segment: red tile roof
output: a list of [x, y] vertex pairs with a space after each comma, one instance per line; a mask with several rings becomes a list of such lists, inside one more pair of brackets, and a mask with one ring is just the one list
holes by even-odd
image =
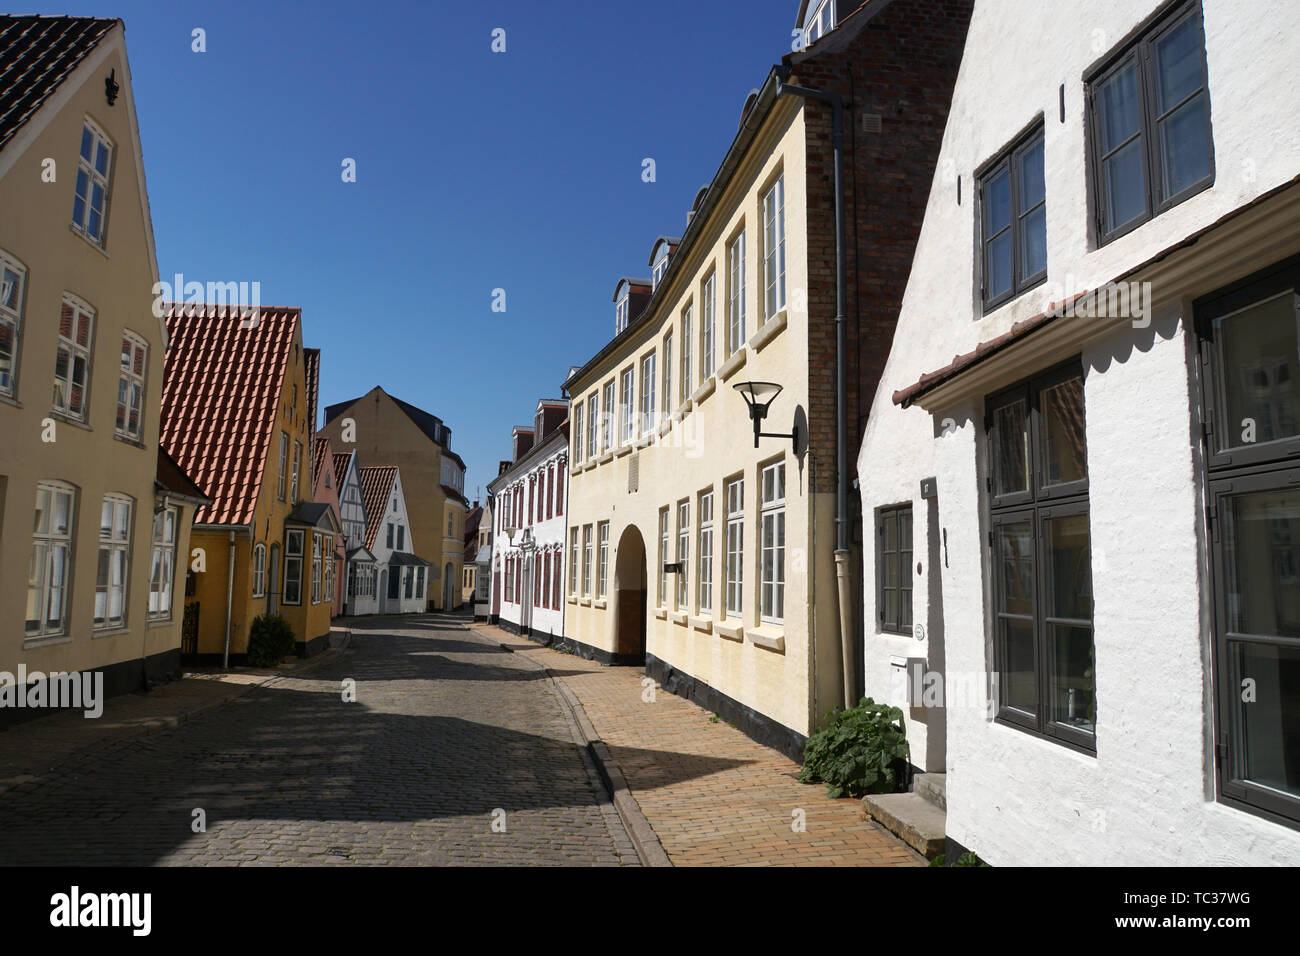
[[[321, 482], [321, 469], [325, 463], [325, 459], [330, 457], [329, 452], [329, 438], [318, 438], [312, 446], [312, 489]], [[330, 467], [334, 468], [334, 463], [330, 461]]]
[[343, 485], [345, 480], [349, 462], [351, 458], [352, 452], [342, 453], [334, 452], [332, 464], [334, 471], [336, 482], [336, 487], [341, 491]]
[[160, 444], [213, 501], [196, 512], [195, 524], [245, 525], [251, 523], [266, 468], [272, 466], [271, 438], [292, 348], [301, 318], [299, 309], [263, 306], [256, 326], [248, 329], [239, 309], [214, 306], [172, 304], [166, 315], [169, 344], [165, 357]]
[[0, 15], [0, 149], [13, 138], [22, 127], [119, 20], [103, 18], [25, 16]]
[[319, 379], [321, 350], [317, 348], [308, 348], [304, 347], [303, 352], [305, 371], [306, 399], [310, 433], [314, 434], [318, 426], [317, 414], [319, 395]]
[[398, 472], [397, 466], [373, 466], [360, 468], [360, 477], [367, 520], [365, 543], [367, 549], [372, 549], [379, 529], [388, 510], [388, 502], [393, 490]]

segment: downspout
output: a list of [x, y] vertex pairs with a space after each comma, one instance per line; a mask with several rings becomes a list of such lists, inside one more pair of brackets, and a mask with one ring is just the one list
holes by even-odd
[[836, 569], [844, 708], [853, 707], [853, 672], [851, 585], [850, 576], [851, 566], [848, 539], [849, 518], [847, 505], [848, 487], [845, 358], [846, 345], [845, 286], [846, 281], [844, 229], [842, 98], [839, 94], [790, 85], [778, 75], [776, 91], [778, 96], [787, 93], [827, 103], [832, 107], [832, 141], [834, 153], [834, 184], [836, 267], [836, 442], [837, 482], [835, 519], [836, 529], [836, 548], [834, 553]]
[[234, 571], [236, 554], [235, 533], [232, 529], [229, 536], [226, 614], [225, 631], [225, 638], [223, 654], [223, 669], [229, 669], [229, 657], [232, 628]]

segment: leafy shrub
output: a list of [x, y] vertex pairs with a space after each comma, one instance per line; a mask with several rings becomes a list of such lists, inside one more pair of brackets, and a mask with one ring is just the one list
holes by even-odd
[[256, 667], [274, 667], [295, 651], [295, 639], [292, 629], [286, 620], [278, 615], [263, 614], [255, 618], [251, 625], [247, 659], [248, 665]]
[[876, 703], [870, 698], [865, 698], [851, 710], [840, 709], [829, 715], [831, 723], [810, 737], [805, 746], [803, 768], [798, 779], [805, 783], [826, 782], [829, 797], [860, 796], [870, 793], [891, 793], [899, 790], [905, 777], [909, 747], [905, 737], [902, 711], [898, 708]]
[[948, 864], [945, 861], [945, 855], [941, 854], [928, 864], [932, 867], [989, 867], [989, 865], [978, 858], [973, 852], [968, 851], [957, 858], [955, 862]]

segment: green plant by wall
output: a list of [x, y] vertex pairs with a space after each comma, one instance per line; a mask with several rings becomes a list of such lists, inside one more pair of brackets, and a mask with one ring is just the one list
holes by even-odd
[[799, 779], [805, 783], [826, 782], [829, 797], [860, 796], [870, 793], [889, 793], [899, 791], [905, 778], [909, 746], [905, 738], [902, 711], [898, 708], [876, 703], [870, 698], [865, 698], [851, 710], [838, 710], [829, 715], [830, 723], [809, 738], [804, 749], [804, 764]]
[[249, 666], [262, 667], [272, 667], [277, 665], [286, 657], [294, 652], [296, 642], [292, 629], [286, 620], [278, 615], [263, 614], [255, 618], [251, 624], [247, 660]]
[[955, 862], [949, 864], [945, 862], [945, 855], [941, 854], [937, 857], [929, 862], [929, 866], [934, 867], [989, 867], [989, 865], [978, 858], [973, 852], [967, 851], [958, 857]]

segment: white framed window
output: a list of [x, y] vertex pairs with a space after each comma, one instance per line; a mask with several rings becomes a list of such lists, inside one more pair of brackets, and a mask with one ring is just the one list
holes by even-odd
[[97, 570], [93, 617], [93, 628], [98, 629], [120, 627], [125, 623], [125, 609], [129, 567], [131, 527], [133, 499], [121, 494], [108, 494], [102, 500], [98, 548]]
[[386, 524], [386, 547], [391, 550], [395, 548], [394, 525], [390, 522]]
[[304, 532], [300, 530], [286, 531], [284, 582], [283, 600], [286, 605], [300, 605], [304, 548]]
[[111, 173], [113, 146], [104, 132], [88, 118], [84, 123], [78, 159], [72, 226], [97, 245], [103, 245], [109, 195], [109, 181]]
[[821, 0], [814, 13], [807, 20], [805, 44], [810, 44], [834, 28], [836, 24], [835, 15], [835, 0]]
[[574, 419], [572, 431], [573, 451], [575, 463], [584, 461], [584, 447], [583, 442], [585, 433], [583, 425], [583, 419], [584, 411], [582, 402], [578, 402], [574, 407], [573, 413]]
[[629, 296], [625, 294], [616, 304], [616, 334], [621, 333], [627, 326], [629, 322]]
[[153, 523], [150, 568], [150, 582], [148, 616], [151, 620], [166, 620], [171, 618], [172, 600], [177, 542], [176, 537], [179, 518], [179, 508], [169, 506], [154, 514]]
[[763, 198], [764, 283], [764, 320], [770, 319], [786, 307], [785, 246], [784, 193], [784, 176], [782, 171]]
[[701, 614], [712, 611], [713, 582], [714, 528], [713, 522], [714, 497], [712, 489], [699, 494], [698, 516], [699, 536], [697, 566], [698, 570], [697, 593], [698, 610]]
[[87, 413], [89, 380], [91, 371], [94, 313], [87, 304], [66, 294], [61, 305], [53, 391], [53, 408], [73, 419], [84, 421]]
[[266, 573], [266, 545], [259, 543], [253, 548], [252, 571], [252, 597], [257, 598], [265, 597]]
[[613, 445], [614, 431], [616, 426], [615, 397], [615, 382], [611, 380], [604, 385], [602, 402], [603, 406], [603, 413], [601, 419], [601, 452], [608, 451]]
[[422, 600], [425, 596], [425, 568], [421, 566], [416, 569], [416, 592], [415, 597]]
[[405, 526], [399, 523], [396, 527], [397, 541], [396, 550], [400, 552], [405, 551]]
[[569, 594], [576, 596], [578, 592], [578, 581], [577, 576], [579, 563], [578, 540], [579, 530], [575, 527], [570, 529], [570, 550], [569, 573]]
[[40, 482], [37, 490], [32, 543], [28, 570], [25, 633], [26, 637], [62, 634], [66, 629], [66, 598], [72, 566], [76, 492], [75, 487], [59, 482]]
[[664, 565], [667, 560], [669, 552], [670, 520], [669, 508], [660, 509], [658, 518], [659, 534], [657, 560], [657, 603], [661, 608], [667, 604], [667, 576], [664, 570]]
[[0, 250], [0, 394], [12, 397], [16, 394], [16, 385], [19, 342], [22, 332], [22, 313], [24, 301], [26, 270], [14, 259]]
[[288, 433], [280, 432], [280, 441], [278, 463], [278, 473], [277, 496], [278, 500], [285, 501], [288, 440]]
[[145, 384], [147, 345], [140, 337], [128, 331], [123, 334], [120, 366], [115, 429], [117, 434], [139, 441], [143, 433], [142, 409]]
[[666, 415], [672, 412], [673, 405], [673, 355], [674, 333], [669, 331], [663, 341], [663, 410]]
[[785, 463], [783, 459], [764, 467], [760, 476], [760, 616], [762, 621], [778, 624], [783, 622], [784, 607], [785, 533]]
[[599, 549], [597, 583], [597, 597], [604, 598], [608, 593], [608, 559], [610, 523], [606, 521], [600, 523], [598, 527], [598, 541]]
[[403, 580], [403, 594], [405, 599], [411, 599], [414, 595], [414, 570], [410, 568], [404, 568], [402, 572]]
[[744, 529], [744, 481], [743, 476], [726, 483], [724, 496], [726, 525], [725, 530], [726, 559], [725, 568], [725, 607], [728, 616], [740, 617], [743, 609]]
[[652, 291], [656, 289], [666, 272], [669, 260], [666, 245], [663, 251], [652, 267]]
[[677, 504], [677, 542], [676, 561], [681, 565], [676, 580], [676, 604], [679, 611], [688, 607], [689, 597], [690, 501], [685, 499]]
[[693, 326], [693, 305], [688, 304], [683, 310], [681, 320], [681, 345], [679, 397], [679, 402], [684, 404], [692, 395], [692, 348]]
[[312, 534], [311, 592], [311, 603], [315, 605], [321, 603], [322, 585], [322, 543], [320, 534]]
[[652, 431], [656, 422], [656, 353], [652, 352], [641, 358], [641, 416], [640, 433], [644, 435]]
[[728, 246], [728, 330], [726, 351], [728, 358], [746, 343], [746, 286], [745, 263], [745, 233], [742, 229]]
[[[589, 397], [587, 403], [587, 453], [589, 457], [594, 457], [599, 453], [597, 441], [597, 430], [599, 411], [599, 402], [598, 395], [593, 392]], [[548, 510], [548, 518], [550, 513]]]
[[620, 411], [622, 418], [622, 430], [621, 441], [625, 444], [631, 442], [635, 437], [636, 431], [634, 397], [634, 386], [635, 372], [633, 368], [629, 367], [622, 372], [621, 381], [621, 393]]
[[714, 359], [715, 319], [716, 307], [716, 270], [710, 273], [703, 283], [701, 296], [700, 351], [700, 379], [701, 383], [713, 376], [715, 368]]
[[585, 525], [583, 529], [583, 556], [582, 579], [582, 592], [584, 596], [589, 596], [591, 592], [591, 579], [593, 552], [593, 529], [591, 525]]
[[294, 447], [293, 466], [291, 476], [291, 492], [290, 503], [295, 505], [300, 501], [299, 494], [302, 450], [302, 443], [295, 440]]

